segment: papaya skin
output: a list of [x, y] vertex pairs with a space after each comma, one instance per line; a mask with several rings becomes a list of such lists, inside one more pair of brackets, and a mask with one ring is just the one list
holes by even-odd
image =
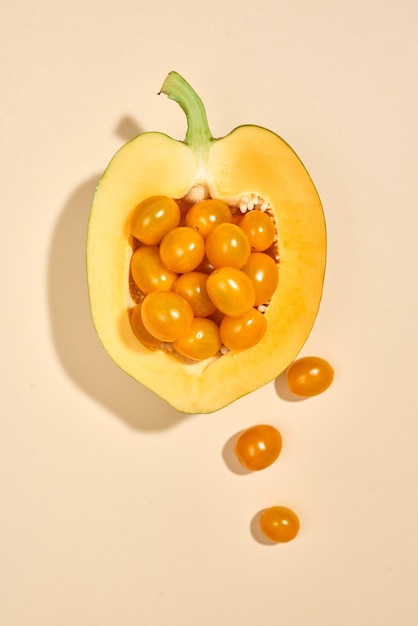
[[[178, 73], [170, 72], [160, 91], [177, 102], [185, 111], [188, 123], [186, 138], [183, 143], [159, 132], [143, 133], [123, 146], [112, 159], [102, 177], [94, 197], [89, 220], [87, 243], [87, 276], [92, 319], [99, 338], [111, 358], [127, 373], [179, 411], [188, 414], [214, 412], [270, 382], [283, 372], [297, 356], [309, 335], [320, 305], [326, 262], [326, 227], [320, 198], [310, 177], [299, 158], [286, 142], [273, 132], [259, 126], [249, 125], [240, 126], [223, 138], [214, 139], [209, 130], [203, 105], [199, 97]], [[139, 342], [132, 330], [129, 317], [134, 304], [129, 293], [129, 268], [132, 251], [132, 238], [129, 231], [129, 217], [137, 204], [152, 195], [165, 195], [175, 199], [198, 194], [202, 191], [230, 205], [239, 206], [243, 197], [254, 194], [267, 202], [276, 224], [280, 257], [278, 285], [266, 311], [267, 331], [255, 347], [192, 363], [180, 360], [168, 352], [148, 349]]]

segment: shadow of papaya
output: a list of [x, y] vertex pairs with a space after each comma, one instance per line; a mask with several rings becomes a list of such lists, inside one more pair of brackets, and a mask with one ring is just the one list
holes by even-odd
[[80, 185], [71, 195], [57, 221], [51, 242], [49, 258], [48, 292], [51, 327], [54, 345], [64, 369], [78, 387], [91, 396], [131, 427], [143, 430], [156, 430], [172, 427], [187, 415], [177, 411], [122, 371], [105, 352], [94, 330], [89, 308], [85, 258], [87, 228], [90, 206], [100, 176], [92, 177]]

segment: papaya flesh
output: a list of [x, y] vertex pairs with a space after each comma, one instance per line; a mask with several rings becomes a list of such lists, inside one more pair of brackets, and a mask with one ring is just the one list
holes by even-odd
[[[187, 82], [176, 72], [170, 72], [160, 91], [177, 102], [186, 113], [188, 128], [185, 140], [181, 142], [159, 132], [148, 132], [141, 134], [123, 146], [112, 159], [102, 177], [95, 193], [89, 219], [87, 246], [87, 275], [92, 319], [99, 338], [108, 354], [124, 371], [179, 411], [186, 413], [208, 413], [213, 412], [270, 382], [285, 370], [298, 354], [312, 329], [320, 305], [326, 260], [326, 227], [321, 202], [312, 180], [295, 152], [276, 134], [262, 127], [251, 125], [240, 126], [223, 138], [214, 139], [209, 130], [203, 103]], [[277, 287], [265, 311], [267, 330], [258, 344], [245, 350], [230, 351], [212, 358], [194, 362], [178, 359], [171, 352], [146, 347], [139, 342], [130, 325], [130, 312], [133, 306], [129, 285], [133, 243], [128, 222], [133, 210], [144, 199], [162, 194], [174, 199], [212, 197], [235, 208], [252, 197], [260, 198], [267, 204], [276, 226], [279, 257], [279, 279]]]

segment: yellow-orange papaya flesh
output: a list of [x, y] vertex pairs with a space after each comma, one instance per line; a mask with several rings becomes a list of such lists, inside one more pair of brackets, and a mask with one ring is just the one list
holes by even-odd
[[[213, 140], [202, 167], [202, 159], [186, 144], [159, 133], [144, 133], [123, 146], [113, 158], [104, 174], [96, 192], [90, 216], [87, 249], [87, 266], [90, 303], [95, 328], [104, 347], [113, 360], [133, 378], [165, 400], [177, 410], [187, 413], [211, 413], [273, 380], [294, 360], [310, 333], [320, 304], [326, 259], [326, 232], [322, 206], [316, 190], [306, 170], [292, 149], [276, 134], [258, 126], [241, 126], [222, 139]], [[232, 205], [249, 193], [257, 194], [267, 201], [276, 223], [280, 258], [278, 286], [266, 311], [267, 330], [261, 341], [252, 348], [194, 363], [183, 362], [168, 352], [148, 349], [139, 342], [131, 329], [129, 311], [133, 304], [129, 292], [129, 266], [132, 253], [132, 241], [128, 225], [132, 210], [139, 202], [153, 195], [164, 195], [182, 199], [195, 185], [206, 184], [211, 196]]]

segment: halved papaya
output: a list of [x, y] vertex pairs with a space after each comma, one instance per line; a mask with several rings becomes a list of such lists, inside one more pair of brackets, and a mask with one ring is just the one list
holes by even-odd
[[[211, 413], [273, 380], [294, 360], [310, 333], [320, 305], [326, 260], [326, 231], [322, 205], [312, 180], [295, 152], [276, 134], [262, 127], [251, 125], [240, 126], [223, 138], [214, 139], [210, 133], [203, 103], [191, 86], [176, 72], [170, 72], [160, 91], [177, 102], [185, 112], [188, 124], [186, 139], [182, 142], [158, 132], [146, 132], [124, 145], [114, 156], [102, 177], [93, 200], [89, 221], [87, 247], [87, 272], [91, 313], [98, 336], [109, 355], [124, 371], [178, 410], [187, 413]], [[163, 196], [191, 204], [206, 198], [221, 200], [237, 214], [253, 209], [267, 211], [276, 228], [275, 257], [279, 270], [279, 279], [273, 295], [262, 311], [267, 323], [264, 335], [253, 347], [240, 350], [222, 350], [216, 355], [197, 361], [181, 358], [168, 345], [143, 345], [131, 326], [131, 313], [135, 304], [130, 287], [130, 264], [135, 244], [130, 227], [132, 212], [142, 201], [153, 196]]]

